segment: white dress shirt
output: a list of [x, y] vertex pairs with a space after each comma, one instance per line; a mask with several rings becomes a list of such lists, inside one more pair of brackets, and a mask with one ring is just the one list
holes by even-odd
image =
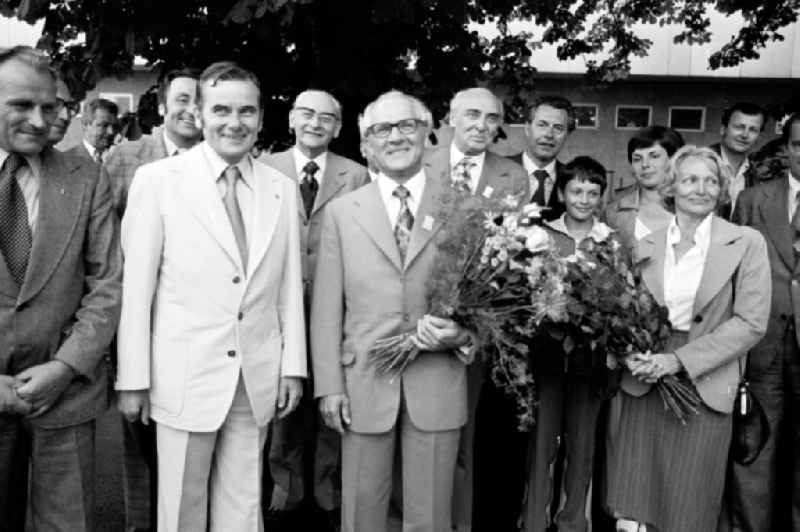
[[466, 155], [457, 148], [454, 143], [451, 143], [450, 155], [451, 175], [461, 169], [456, 167], [466, 156], [475, 164], [470, 170], [470, 180], [468, 184], [472, 194], [475, 194], [483, 169], [486, 155], [485, 151], [477, 155]]
[[797, 196], [800, 191], [800, 180], [799, 180], [793, 176], [790, 170], [787, 170], [788, 174], [789, 193], [788, 196], [788, 214], [790, 223], [792, 219], [795, 211], [796, 211], [798, 204]]
[[[242, 178], [236, 181], [235, 192], [245, 228], [245, 233], [248, 249], [250, 245], [255, 212], [254, 205], [254, 177], [251, 156], [247, 153], [236, 165], [239, 169]], [[208, 163], [212, 178], [221, 198], [224, 198], [227, 191], [227, 183], [224, 177], [220, 178], [227, 167], [231, 165], [225, 161], [209, 146], [207, 142], [203, 142], [201, 148]]]
[[551, 195], [555, 187], [556, 173], [556, 159], [552, 160], [549, 164], [544, 167], [539, 167], [530, 157], [527, 152], [523, 152], [522, 161], [527, 174], [529, 178], [530, 190], [529, 194], [531, 198], [535, 195], [539, 185], [538, 179], [534, 176], [534, 172], [538, 170], [543, 170], [548, 173], [548, 177], [544, 182], [544, 197], [546, 203], [550, 201]]
[[[36, 231], [39, 209], [39, 203], [41, 171], [41, 163], [38, 156], [23, 156], [26, 160], [27, 164], [18, 170], [16, 177], [18, 183], [22, 191], [28, 215], [28, 221], [32, 236], [35, 235]], [[0, 168], [10, 154], [0, 148]]]
[[680, 259], [676, 260], [674, 246], [681, 241], [681, 231], [674, 216], [667, 229], [664, 271], [664, 300], [669, 312], [669, 316], [673, 329], [681, 331], [689, 331], [692, 322], [694, 299], [700, 283], [704, 269], [710, 242], [711, 222], [713, 215], [709, 214], [697, 228], [694, 235], [694, 246], [687, 251]]
[[313, 159], [306, 157], [296, 146], [291, 149], [295, 164], [296, 174], [298, 176], [298, 180], [302, 180], [305, 174], [304, 169], [305, 165], [309, 162], [312, 161], [317, 164], [318, 169], [314, 175], [314, 179], [317, 181], [318, 185], [321, 185], [327, 162], [327, 151], [325, 151]]
[[[401, 208], [401, 200], [392, 194], [399, 185], [399, 184], [390, 178], [381, 173], [376, 180], [392, 229], [396, 226], [397, 221]], [[424, 188], [426, 179], [423, 169], [402, 184], [409, 192], [407, 199], [407, 204], [411, 213], [415, 219]]]

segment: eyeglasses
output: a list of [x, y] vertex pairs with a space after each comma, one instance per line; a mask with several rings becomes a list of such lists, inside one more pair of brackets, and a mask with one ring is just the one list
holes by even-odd
[[56, 111], [60, 112], [61, 110], [66, 108], [69, 113], [74, 115], [78, 113], [80, 108], [80, 103], [75, 101], [69, 100], [69, 101], [56, 97]]
[[303, 119], [310, 121], [316, 116], [320, 124], [327, 126], [333, 126], [339, 119], [339, 117], [332, 113], [318, 112], [314, 109], [303, 107], [294, 107], [292, 110], [298, 112]]
[[425, 124], [425, 122], [417, 119], [406, 119], [394, 123], [386, 122], [377, 123], [372, 125], [367, 128], [370, 133], [377, 138], [383, 139], [389, 137], [393, 129], [396, 127], [401, 134], [410, 135], [416, 132], [420, 126]]

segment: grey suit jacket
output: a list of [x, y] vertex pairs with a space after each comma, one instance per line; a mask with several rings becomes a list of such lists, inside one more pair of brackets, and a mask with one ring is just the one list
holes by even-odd
[[[77, 372], [77, 376], [56, 404], [42, 416], [31, 419], [34, 424], [47, 428], [69, 426], [92, 419], [104, 409], [107, 403], [107, 370], [104, 356], [118, 324], [120, 311], [122, 259], [120, 250], [118, 221], [112, 206], [107, 180], [95, 163], [47, 148], [42, 154], [38, 224], [33, 240], [28, 270], [20, 288], [11, 277], [4, 260], [0, 262], [0, 373], [14, 375], [29, 367], [56, 359], [63, 361]], [[0, 415], [0, 426], [6, 421]]]
[[[298, 213], [301, 223], [301, 249], [303, 278], [305, 290], [309, 294], [313, 283], [320, 240], [323, 208], [333, 199], [358, 188], [370, 181], [366, 168], [356, 162], [329, 151], [321, 186], [317, 193], [310, 217], [307, 216], [302, 201], [302, 197], [298, 192]], [[263, 156], [259, 159], [299, 183], [299, 177], [296, 171], [295, 164], [291, 149]]]
[[[790, 320], [794, 320], [796, 340], [800, 345], [800, 261], [795, 260], [793, 248], [793, 231], [789, 224], [788, 201], [789, 188], [788, 175], [784, 177], [763, 182], [751, 188], [747, 188], [739, 195], [732, 218], [734, 222], [752, 227], [758, 230], [766, 239], [771, 270], [772, 298], [769, 323], [765, 337], [750, 353], [748, 373], [763, 371], [771, 365], [777, 353], [781, 353], [783, 338]], [[766, 291], [767, 285], [762, 285], [761, 289]]]

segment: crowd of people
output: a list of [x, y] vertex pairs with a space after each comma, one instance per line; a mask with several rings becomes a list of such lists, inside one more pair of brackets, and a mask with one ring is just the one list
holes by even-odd
[[[723, 113], [720, 143], [709, 147], [685, 145], [679, 133], [662, 125], [645, 128], [629, 139], [628, 158], [636, 184], [608, 201], [606, 169], [586, 154], [563, 164], [557, 158], [576, 125], [572, 105], [561, 96], [539, 96], [526, 111], [526, 151], [508, 159], [489, 150], [503, 121], [503, 103], [485, 87], [456, 92], [448, 112], [453, 142], [435, 149], [425, 145], [434, 123], [426, 105], [412, 95], [389, 90], [367, 105], [357, 120], [365, 166], [328, 150], [342, 127], [342, 107], [333, 95], [317, 89], [297, 94], [287, 120], [296, 144], [284, 152], [253, 155], [263, 116], [259, 79], [235, 62], [216, 62], [200, 73], [182, 69], [165, 75], [158, 93], [163, 124], [139, 139], [114, 145], [117, 108], [101, 98], [84, 105], [82, 143], [64, 153], [56, 149], [78, 107], [43, 55], [22, 45], [0, 52], [0, 461], [0, 530], [59, 531], [99, 531], [93, 520], [96, 421], [113, 400], [122, 415], [125, 531], [254, 531], [296, 527], [298, 513], [318, 511], [331, 531], [386, 532], [391, 513], [406, 532], [570, 531], [683, 532], [800, 530], [800, 428], [796, 421], [800, 380], [800, 113], [786, 119], [782, 136], [790, 167], [782, 175], [757, 176], [749, 159], [768, 117], [753, 103], [737, 103]], [[640, 267], [645, 285], [668, 312], [672, 330], [664, 352], [633, 353], [615, 370], [585, 353], [569, 353], [547, 332], [530, 339], [531, 365], [538, 391], [537, 423], [530, 432], [518, 432], [511, 401], [488, 377], [489, 363], [473, 332], [445, 317], [430, 315], [425, 292], [444, 216], [434, 198], [449, 186], [490, 202], [514, 196], [521, 210], [535, 203], [558, 253], [566, 257], [607, 223]], [[735, 394], [744, 379], [769, 420], [769, 436], [756, 459], [746, 465], [730, 459]], [[367, 355], [377, 340], [410, 331], [422, 352], [397, 379], [376, 372]], [[684, 425], [666, 411], [653, 384], [671, 376], [696, 389], [702, 403]]]

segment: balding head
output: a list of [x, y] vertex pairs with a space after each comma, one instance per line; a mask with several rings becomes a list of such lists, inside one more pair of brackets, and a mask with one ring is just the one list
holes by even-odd
[[490, 90], [480, 87], [476, 87], [460, 91], [452, 98], [450, 106], [450, 124], [454, 129], [453, 145], [465, 155], [477, 155], [485, 151], [490, 143], [494, 141], [503, 119], [503, 104]]

